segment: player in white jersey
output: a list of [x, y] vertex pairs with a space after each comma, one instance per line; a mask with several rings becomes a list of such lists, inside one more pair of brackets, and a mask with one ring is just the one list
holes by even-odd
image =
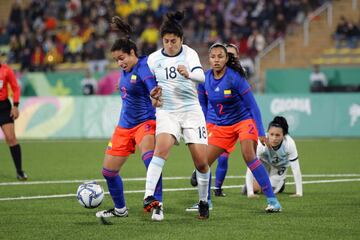
[[156, 144], [153, 157], [147, 171], [146, 188], [144, 199], [144, 210], [148, 212], [154, 209], [154, 213], [159, 212], [159, 217], [153, 214], [153, 220], [163, 220], [162, 206], [159, 205], [159, 201], [153, 196], [155, 188], [162, 171], [163, 166], [169, 155], [170, 150], [173, 145], [179, 143], [181, 138], [183, 138], [191, 153], [197, 171], [199, 199], [199, 219], [205, 219], [209, 217], [209, 206], [207, 200], [207, 193], [210, 170], [207, 161], [206, 151], [207, 149], [207, 133], [205, 119], [197, 95], [197, 83], [204, 82], [205, 78], [198, 55], [194, 50], [183, 44], [183, 33], [182, 26], [178, 23], [184, 18], [183, 13], [178, 12], [167, 14], [167, 18], [161, 27], [160, 32], [163, 44], [163, 48], [151, 54], [148, 59], [148, 64], [158, 83], [158, 94], [151, 94], [153, 98], [157, 101], [156, 108]]
[[[258, 144], [257, 149], [257, 155], [260, 159], [268, 171], [271, 183], [275, 194], [283, 191], [285, 187], [285, 182], [289, 165], [291, 167], [295, 182], [296, 188], [296, 193], [290, 196], [296, 197], [300, 197], [303, 195], [302, 184], [302, 178], [298, 158], [297, 148], [295, 142], [288, 133], [288, 125], [286, 119], [280, 116], [276, 116], [270, 123], [268, 129], [268, 139], [269, 141], [267, 146], [263, 146], [262, 144]], [[261, 190], [253, 177], [251, 171], [247, 168], [246, 177], [246, 186], [243, 190], [244, 195], [246, 193], [249, 198], [258, 197], [253, 193]]]

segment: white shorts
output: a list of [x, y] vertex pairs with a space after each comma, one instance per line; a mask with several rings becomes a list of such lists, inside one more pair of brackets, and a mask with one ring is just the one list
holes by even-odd
[[266, 162], [262, 162], [267, 171], [269, 175], [270, 180], [273, 190], [275, 194], [278, 193], [281, 188], [285, 182], [288, 168], [286, 167], [275, 168]]
[[207, 132], [205, 118], [201, 110], [196, 110], [188, 112], [171, 112], [164, 110], [157, 110], [156, 115], [156, 135], [163, 133], [168, 133], [174, 136], [176, 140], [176, 144], [179, 144], [181, 138], [183, 138], [186, 144], [193, 143], [203, 144], [207, 144], [208, 142]]

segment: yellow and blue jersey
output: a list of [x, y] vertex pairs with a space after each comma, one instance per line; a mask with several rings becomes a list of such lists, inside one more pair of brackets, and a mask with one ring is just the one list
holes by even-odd
[[125, 128], [132, 128], [148, 120], [155, 120], [155, 110], [151, 103], [151, 100], [149, 96], [150, 92], [157, 84], [155, 79], [148, 66], [147, 62], [147, 58], [148, 57], [144, 56], [139, 58], [138, 63], [134, 66], [130, 72], [122, 70], [120, 78], [119, 87], [119, 91], [121, 95], [123, 103], [118, 124], [118, 126]]

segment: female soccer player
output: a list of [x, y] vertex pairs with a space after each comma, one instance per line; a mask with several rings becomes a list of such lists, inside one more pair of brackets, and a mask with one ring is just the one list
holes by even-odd
[[[97, 212], [95, 216], [104, 218], [111, 217], [126, 217], [128, 213], [125, 202], [123, 190], [123, 183], [119, 173], [121, 168], [130, 155], [135, 152], [135, 145], [137, 145], [142, 155], [142, 159], [147, 168], [152, 157], [155, 143], [155, 110], [149, 95], [152, 89], [156, 89], [157, 84], [147, 64], [147, 57], [138, 57], [136, 44], [129, 37], [131, 30], [130, 26], [118, 17], [113, 17], [113, 23], [125, 36], [117, 40], [113, 45], [111, 49], [112, 57], [122, 69], [119, 87], [118, 86], [122, 99], [122, 107], [118, 124], [108, 145], [103, 163], [102, 173], [107, 183], [111, 197], [112, 197], [115, 207], [111, 209]], [[155, 192], [155, 196], [162, 202], [162, 187], [160, 179]], [[158, 218], [159, 214], [153, 213], [153, 218]]]
[[245, 78], [245, 72], [233, 55], [228, 53], [224, 45], [217, 43], [210, 47], [209, 54], [209, 60], [211, 67], [206, 73], [205, 89], [207, 93], [208, 99], [215, 111], [217, 116], [217, 124], [213, 127], [209, 133], [208, 162], [210, 166], [224, 151], [229, 151], [235, 144], [238, 139], [240, 140], [243, 158], [255, 177], [261, 187], [267, 198], [268, 205], [265, 210], [268, 212], [277, 212], [281, 211], [281, 206], [273, 192], [268, 175], [265, 168], [255, 154], [258, 137], [262, 144], [265, 144], [266, 140], [261, 118], [260, 112], [253, 95], [250, 87]]
[[[210, 132], [212, 128], [216, 125], [216, 113], [211, 105], [208, 101], [207, 96], [205, 89], [204, 83], [200, 83], [198, 86], [198, 95], [200, 104], [204, 115], [206, 120], [207, 131]], [[228, 164], [229, 152], [225, 152], [217, 159], [218, 161], [216, 172], [214, 195], [220, 197], [224, 197], [227, 195], [223, 191], [222, 186], [227, 172]], [[191, 186], [197, 186], [196, 171], [194, 171], [191, 177]], [[208, 202], [211, 210], [212, 206], [210, 199], [210, 189], [208, 192]], [[188, 207], [187, 211], [197, 210], [197, 204], [195, 204], [193, 209]], [[211, 172], [210, 174], [209, 190], [211, 187]], [[234, 150], [235, 148], [231, 149]]]
[[[299, 197], [303, 196], [302, 183], [302, 178], [298, 159], [298, 155], [296, 145], [294, 141], [288, 133], [288, 124], [285, 118], [281, 116], [277, 116], [269, 123], [268, 130], [269, 147], [258, 144], [257, 149], [257, 155], [264, 165], [270, 176], [270, 180], [274, 193], [282, 192], [284, 190], [287, 171], [289, 166], [291, 167], [295, 182], [296, 188], [296, 193], [290, 196]], [[246, 177], [246, 189], [247, 195], [250, 198], [257, 197], [253, 194], [260, 190], [258, 184], [253, 181], [253, 176], [250, 170], [247, 168]]]
[[[0, 126], [4, 134], [5, 140], [9, 147], [16, 168], [17, 174], [17, 179], [21, 181], [25, 181], [28, 177], [22, 168], [22, 159], [21, 148], [17, 141], [15, 133], [15, 129], [14, 122], [19, 116], [19, 112], [18, 108], [20, 96], [20, 89], [17, 82], [15, 75], [12, 69], [6, 64], [0, 63]], [[13, 93], [13, 106], [8, 98], [8, 86], [9, 84]]]
[[186, 45], [183, 45], [183, 29], [179, 22], [184, 18], [183, 13], [177, 12], [167, 14], [167, 18], [161, 27], [160, 32], [163, 44], [163, 48], [153, 53], [149, 56], [148, 62], [150, 69], [155, 76], [162, 91], [161, 100], [163, 105], [156, 110], [156, 144], [153, 157], [147, 173], [146, 190], [144, 198], [144, 210], [149, 211], [153, 208], [158, 208], [159, 203], [157, 199], [153, 196], [156, 184], [159, 178], [172, 146], [179, 143], [181, 136], [190, 150], [197, 173], [199, 197], [199, 219], [205, 219], [209, 217], [209, 208], [207, 200], [207, 193], [209, 177], [210, 173], [205, 152], [207, 147], [207, 135], [205, 119], [200, 106], [195, 85], [200, 82], [204, 82], [205, 77], [200, 62], [198, 55], [195, 51]]

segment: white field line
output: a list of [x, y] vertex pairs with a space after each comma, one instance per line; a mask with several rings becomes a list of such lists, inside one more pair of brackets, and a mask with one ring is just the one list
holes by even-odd
[[[76, 197], [76, 194], [60, 194], [56, 195], [52, 195], [36, 196], [31, 196], [27, 197], [23, 196], [19, 197], [4, 198], [0, 198], [0, 201], [25, 200], [38, 199], [63, 198], [66, 197]], [[357, 178], [353, 179], [345, 179], [325, 180], [303, 181], [303, 184], [311, 184], [328, 183], [349, 182], [360, 182], [360, 178]], [[193, 191], [198, 189], [193, 187], [191, 188], [173, 188], [163, 189], [163, 191], [167, 192], [188, 191]], [[146, 192], [143, 190], [130, 190], [128, 191], [124, 191], [125, 194], [142, 193]], [[224, 186], [221, 188], [227, 189], [238, 188], [242, 188], [242, 185], [227, 185], [229, 186]], [[292, 182], [288, 182], [287, 185], [293, 185], [296, 183]], [[109, 194], [109, 192], [105, 192], [105, 194]]]
[[[105, 182], [105, 180], [103, 179], [89, 179], [87, 180], [66, 180], [44, 181], [32, 181], [18, 182], [20, 181], [14, 182], [6, 182], [0, 183], [0, 186], [23, 185], [29, 185], [50, 184], [58, 184], [77, 183], [81, 183], [91, 181], [101, 182]], [[360, 174], [303, 174], [302, 177], [305, 178], [309, 177], [310, 178], [336, 177], [360, 177]], [[190, 174], [189, 176], [173, 177], [163, 177], [163, 180], [186, 180], [190, 179]], [[125, 178], [121, 179], [125, 182], [130, 181], [144, 181], [147, 179], [143, 177], [139, 177], [141, 178]], [[227, 179], [234, 179], [245, 178], [245, 176], [226, 176]], [[292, 178], [292, 175], [287, 176]], [[215, 179], [215, 177], [212, 178]]]

